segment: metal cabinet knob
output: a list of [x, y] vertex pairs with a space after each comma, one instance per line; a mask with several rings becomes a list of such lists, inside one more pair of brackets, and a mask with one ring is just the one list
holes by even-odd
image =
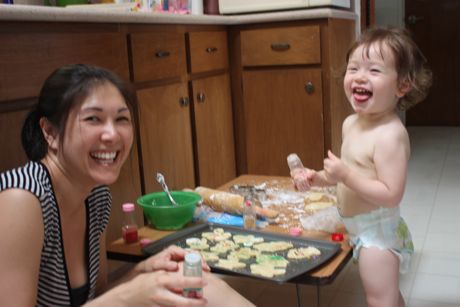
[[311, 81], [307, 82], [305, 85], [305, 89], [308, 94], [312, 94], [315, 90], [315, 87]]
[[190, 105], [189, 104], [189, 98], [187, 97], [181, 97], [179, 100], [180, 105], [185, 107], [186, 106]]
[[199, 92], [197, 95], [197, 98], [198, 102], [204, 103], [205, 99], [206, 98], [204, 93], [203, 92]]
[[217, 52], [218, 48], [216, 47], [209, 47], [205, 49], [207, 53], [212, 53]]
[[161, 58], [170, 56], [170, 52], [168, 51], [164, 51], [160, 50], [160, 51], [155, 52], [155, 56], [158, 58]]

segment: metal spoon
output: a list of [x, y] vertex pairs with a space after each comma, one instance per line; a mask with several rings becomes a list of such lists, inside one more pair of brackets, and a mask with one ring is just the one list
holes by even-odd
[[161, 186], [163, 190], [167, 195], [171, 203], [176, 206], [178, 205], [175, 201], [170, 193], [168, 188], [165, 182], [164, 176], [160, 173], [156, 173], [156, 179]]

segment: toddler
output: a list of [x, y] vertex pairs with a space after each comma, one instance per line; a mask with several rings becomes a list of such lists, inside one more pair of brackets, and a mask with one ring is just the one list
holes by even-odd
[[405, 110], [424, 99], [431, 84], [431, 71], [425, 67], [426, 59], [405, 30], [394, 28], [376, 28], [366, 31], [352, 46], [346, 57], [347, 65], [344, 80], [344, 88], [347, 98], [355, 113], [346, 118], [342, 127], [342, 144], [340, 158], [329, 151], [324, 161], [324, 169], [318, 172], [307, 168], [293, 171], [291, 175], [295, 185], [300, 190], [313, 186], [337, 185], [337, 193], [339, 212], [350, 236], [350, 241], [354, 249], [353, 254], [359, 265], [359, 271], [369, 306], [406, 306], [399, 289], [399, 273], [408, 272], [410, 259], [414, 249], [410, 234], [406, 224], [400, 216], [399, 205], [403, 196], [407, 174], [407, 167], [410, 154], [410, 144], [408, 134], [396, 111]]

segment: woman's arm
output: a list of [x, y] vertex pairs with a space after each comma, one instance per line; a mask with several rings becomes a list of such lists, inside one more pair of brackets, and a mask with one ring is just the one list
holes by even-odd
[[44, 228], [42, 214], [39, 200], [31, 193], [27, 191], [19, 189], [11, 189], [0, 192], [0, 202], [1, 206], [0, 223], [0, 232], [2, 236], [0, 243], [0, 306], [34, 306], [36, 303], [41, 252], [44, 238]]

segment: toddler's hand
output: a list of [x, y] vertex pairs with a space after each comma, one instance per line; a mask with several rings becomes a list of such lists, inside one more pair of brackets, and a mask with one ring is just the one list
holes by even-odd
[[329, 150], [328, 152], [328, 156], [324, 161], [324, 169], [327, 180], [332, 183], [342, 182], [347, 177], [349, 170], [349, 168], [343, 163], [341, 159], [337, 157]]
[[310, 190], [312, 177], [314, 176], [314, 171], [306, 168], [300, 169], [302, 168], [298, 168], [293, 170], [290, 174], [293, 180], [294, 187], [298, 190], [301, 191], [306, 191]]

